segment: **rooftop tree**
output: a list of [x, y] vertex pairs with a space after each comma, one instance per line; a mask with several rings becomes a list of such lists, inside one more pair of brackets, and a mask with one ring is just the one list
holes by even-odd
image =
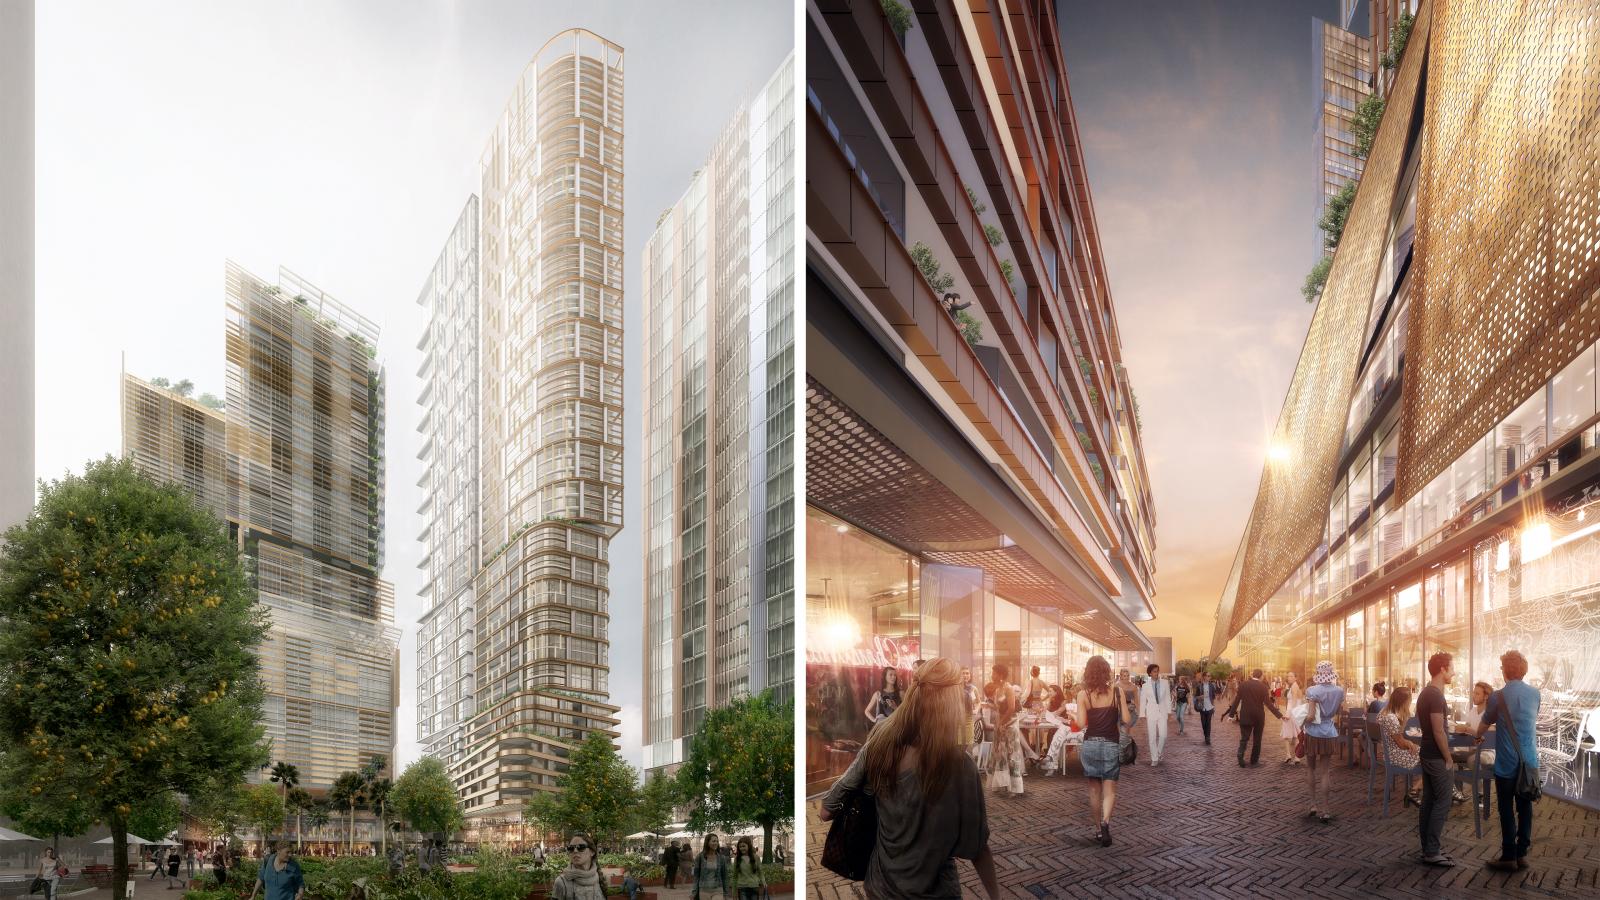
[[89, 817], [109, 825], [114, 847], [113, 895], [127, 893], [129, 817], [152, 797], [195, 793], [218, 781], [235, 782], [266, 761], [256, 654], [268, 621], [223, 524], [179, 487], [159, 483], [139, 473], [129, 461], [109, 459], [89, 464], [84, 474], [41, 485], [38, 506], [25, 522], [7, 531], [0, 561], [0, 789], [21, 821], [58, 821], [78, 827]]

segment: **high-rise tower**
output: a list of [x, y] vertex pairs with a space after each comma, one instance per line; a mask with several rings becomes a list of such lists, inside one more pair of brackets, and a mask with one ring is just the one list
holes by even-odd
[[647, 361], [644, 420], [646, 501], [645, 570], [645, 768], [656, 771], [682, 762], [686, 744], [710, 709], [770, 687], [781, 701], [793, 694], [793, 226], [793, 61], [792, 56], [729, 121], [680, 200], [661, 216], [644, 252], [643, 275]]
[[[425, 447], [430, 527], [424, 534], [430, 605], [418, 654], [420, 736], [449, 763], [477, 839], [517, 835], [524, 803], [538, 790], [552, 790], [572, 749], [594, 731], [615, 737], [618, 708], [609, 702], [609, 542], [622, 526], [623, 420], [623, 87], [622, 48], [586, 30], [572, 29], [551, 38], [524, 71], [482, 158], [481, 200], [469, 206], [451, 241], [461, 259], [442, 259], [423, 295], [433, 312], [425, 347], [424, 430], [441, 429]], [[469, 246], [476, 245], [476, 271], [467, 277]]]
[[261, 651], [264, 723], [275, 760], [297, 765], [304, 788], [325, 791], [342, 772], [358, 769], [376, 754], [393, 759], [399, 634], [393, 623], [393, 587], [380, 578], [384, 552], [384, 373], [376, 361], [376, 326], [290, 271], [281, 270], [278, 284], [268, 283], [230, 262], [226, 272], [226, 404], [218, 411], [131, 376], [123, 379], [123, 450], [144, 473], [183, 485], [224, 520], [243, 550], [273, 624]]

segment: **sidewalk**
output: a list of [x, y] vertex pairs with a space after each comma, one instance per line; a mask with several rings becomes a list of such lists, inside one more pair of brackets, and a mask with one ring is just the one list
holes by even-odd
[[[1217, 722], [1211, 747], [1203, 745], [1197, 721], [1184, 734], [1171, 730], [1162, 767], [1149, 767], [1143, 726], [1135, 727], [1141, 757], [1137, 765], [1123, 768], [1112, 826], [1114, 846], [1102, 849], [1094, 839], [1084, 778], [1028, 776], [1022, 797], [986, 793], [992, 849], [1003, 896], [1025, 898], [1076, 897], [1289, 898], [1600, 896], [1600, 814], [1548, 797], [1536, 804], [1529, 869], [1508, 875], [1483, 868], [1484, 861], [1500, 856], [1498, 816], [1484, 823], [1483, 838], [1475, 837], [1471, 804], [1454, 804], [1444, 832], [1444, 847], [1459, 863], [1452, 869], [1417, 864], [1417, 812], [1394, 795], [1389, 818], [1381, 817], [1381, 782], [1367, 805], [1367, 769], [1338, 762], [1329, 781], [1335, 821], [1327, 826], [1307, 820], [1307, 772], [1302, 766], [1284, 766], [1282, 744], [1266, 741], [1259, 768], [1239, 768], [1235, 760], [1239, 728]], [[818, 858], [827, 832], [814, 801], [807, 806], [808, 893], [828, 900], [861, 896], [861, 884], [848, 882], [821, 868]], [[956, 863], [967, 895], [984, 896], [971, 864]]]

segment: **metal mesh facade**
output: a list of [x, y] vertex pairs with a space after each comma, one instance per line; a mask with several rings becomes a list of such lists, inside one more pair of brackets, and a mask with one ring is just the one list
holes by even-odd
[[707, 710], [770, 687], [782, 696], [792, 696], [793, 668], [793, 402], [793, 64], [792, 57], [720, 132], [707, 162], [675, 206], [663, 214], [645, 248], [644, 274], [649, 376], [645, 392], [645, 455], [648, 490], [645, 557], [646, 769], [657, 769], [683, 761], [683, 739], [697, 732]]
[[551, 39], [524, 72], [483, 157], [480, 303], [481, 491], [481, 566], [474, 579], [476, 716], [466, 725], [466, 757], [456, 771], [469, 818], [516, 820], [534, 790], [552, 790], [569, 748], [595, 729], [614, 734], [616, 709], [608, 701], [608, 541], [622, 526], [623, 49], [587, 31], [571, 30]]
[[1327, 523], [1327, 513], [1364, 334], [1380, 262], [1391, 221], [1391, 200], [1397, 188], [1414, 105], [1403, 98], [1416, 97], [1430, 22], [1426, 7], [1419, 17], [1359, 187], [1324, 290], [1319, 301], [1272, 438], [1283, 459], [1265, 466], [1244, 541], [1245, 547], [1236, 595], [1225, 595], [1219, 615], [1228, 621], [1228, 634], [1237, 633], [1319, 543]]
[[123, 455], [131, 459], [141, 471], [158, 479], [183, 486], [221, 519], [227, 515], [229, 496], [227, 454], [227, 427], [225, 414], [130, 375], [124, 375], [122, 387], [122, 419]]
[[424, 555], [418, 566], [426, 572], [422, 594], [426, 610], [418, 635], [418, 737], [428, 753], [451, 765], [458, 764], [465, 747], [461, 723], [475, 712], [475, 603], [471, 585], [480, 559], [479, 508], [479, 261], [480, 208], [476, 195], [468, 200], [417, 301], [430, 318], [421, 346], [425, 353], [418, 430], [422, 438]]
[[377, 327], [287, 270], [271, 285], [230, 262], [227, 267], [227, 405], [222, 414], [130, 377], [123, 380], [123, 450], [145, 473], [183, 485], [230, 523], [255, 574], [261, 602], [271, 611], [272, 626], [261, 650], [264, 725], [276, 759], [298, 766], [305, 788], [323, 792], [343, 772], [357, 769], [376, 754], [393, 760], [399, 633], [393, 622], [393, 587], [382, 579], [384, 428], [382, 373], [375, 363]]
[[1600, 75], [1600, 3], [1535, 0], [1514, 6], [1470, 0], [1435, 0], [1417, 234], [1417, 312], [1410, 321], [1397, 497], [1414, 495], [1600, 334]]

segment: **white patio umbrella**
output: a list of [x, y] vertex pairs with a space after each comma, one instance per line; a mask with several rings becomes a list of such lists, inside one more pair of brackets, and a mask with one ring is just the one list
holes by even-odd
[[682, 830], [666, 835], [667, 839], [671, 840], [684, 839], [691, 839], [695, 837], [695, 833], [686, 830]]
[[[157, 842], [149, 841], [130, 833], [126, 835], [126, 842], [129, 846], [152, 845], [157, 845]], [[108, 836], [92, 843], [109, 845], [114, 843], [113, 836]]]
[[649, 831], [642, 831], [626, 836], [625, 840], [646, 840], [655, 839], [659, 836]]
[[36, 838], [4, 827], [0, 827], [0, 842], [43, 842], [42, 839]]

